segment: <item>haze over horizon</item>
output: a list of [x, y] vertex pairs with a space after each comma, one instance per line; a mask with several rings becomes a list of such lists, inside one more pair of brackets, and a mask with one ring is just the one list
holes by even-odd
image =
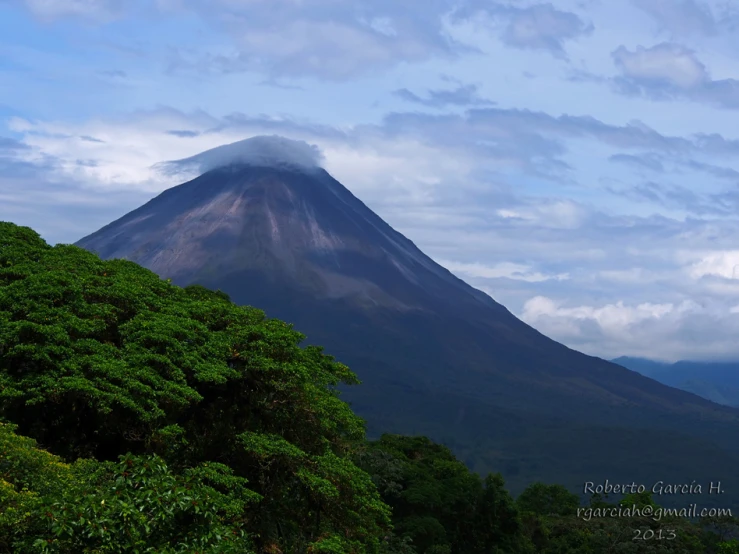
[[321, 165], [425, 253], [550, 337], [589, 354], [612, 358], [623, 355], [663, 359], [739, 358], [738, 206], [739, 136], [732, 118], [739, 107], [739, 82], [734, 63], [739, 42], [732, 34], [739, 13], [719, 2], [642, 0], [613, 5], [599, 1], [512, 2], [434, 1], [421, 19], [397, 3], [332, 2], [316, 0], [282, 10], [271, 10], [274, 0], [243, 3], [191, 0], [144, 3], [11, 0], [0, 6], [0, 219], [34, 227], [49, 243], [73, 242], [182, 181], [180, 170], [205, 171], [224, 160], [198, 154], [260, 134], [302, 141], [297, 160], [306, 165], [322, 157]]

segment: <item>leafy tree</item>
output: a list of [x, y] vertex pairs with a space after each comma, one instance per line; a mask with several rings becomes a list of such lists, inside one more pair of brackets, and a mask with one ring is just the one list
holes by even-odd
[[739, 540], [735, 539], [731, 539], [730, 541], [724, 542], [718, 545], [718, 554], [739, 554]]
[[720, 552], [722, 547], [726, 552], [732, 552], [732, 550], [739, 541], [739, 518], [732, 515], [722, 515], [720, 516], [711, 516], [701, 518], [698, 523], [699, 528], [704, 531], [704, 535], [707, 539], [707, 543]]
[[122, 456], [118, 463], [81, 459], [67, 465], [57, 457], [37, 448], [34, 440], [16, 435], [14, 425], [0, 424], [0, 493], [4, 501], [0, 516], [0, 552], [36, 552], [63, 553], [114, 552], [209, 553], [252, 552], [250, 538], [244, 528], [245, 505], [259, 500], [259, 496], [245, 488], [245, 479], [233, 476], [230, 469], [220, 464], [208, 464], [186, 471], [183, 475], [174, 474], [158, 456]]
[[641, 509], [647, 506], [654, 508], [660, 508], [653, 499], [651, 491], [646, 491], [642, 492], [628, 493], [617, 503], [623, 507], [632, 507], [634, 506]]
[[528, 486], [519, 496], [516, 501], [517, 505], [522, 512], [527, 512], [545, 516], [552, 515], [559, 515], [563, 516], [575, 514], [580, 502], [579, 497], [569, 491], [561, 485], [537, 482]]
[[499, 474], [488, 475], [483, 482], [477, 474], [473, 473], [444, 446], [434, 443], [425, 437], [410, 437], [386, 434], [357, 454], [357, 463], [371, 474], [384, 499], [393, 509], [393, 523], [399, 536], [409, 538], [417, 552], [426, 554], [447, 552], [451, 554], [464, 553], [528, 552], [529, 548], [514, 501], [504, 487], [503, 479]]
[[475, 546], [477, 551], [484, 553], [500, 553], [513, 552], [522, 553], [533, 552], [533, 544], [525, 536], [523, 532], [524, 528], [520, 514], [515, 502], [504, 486], [504, 480], [500, 474], [488, 474], [484, 480], [484, 486], [478, 506], [475, 522], [476, 536]]
[[364, 439], [364, 424], [338, 396], [337, 385], [357, 383], [355, 375], [316, 346], [299, 347], [304, 337], [282, 321], [267, 319], [260, 310], [233, 305], [225, 295], [199, 287], [177, 288], [136, 264], [122, 260], [103, 261], [91, 253], [71, 245], [48, 246], [31, 230], [0, 222], [0, 420], [17, 424], [19, 433], [35, 439], [69, 463], [83, 456], [113, 463], [122, 455], [157, 455], [179, 475], [214, 462], [232, 469], [235, 477], [246, 479], [260, 502], [244, 507], [257, 550], [376, 552], [389, 529], [389, 512], [368, 475], [351, 463], [350, 454]]

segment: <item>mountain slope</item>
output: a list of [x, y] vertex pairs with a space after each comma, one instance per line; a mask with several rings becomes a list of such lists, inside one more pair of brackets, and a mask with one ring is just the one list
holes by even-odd
[[670, 364], [641, 358], [621, 357], [611, 361], [667, 385], [687, 391], [717, 403], [729, 406], [739, 407], [739, 363], [733, 362], [708, 362], [680, 361]]
[[490, 297], [464, 283], [422, 253], [412, 242], [391, 228], [322, 168], [236, 164], [212, 170], [168, 191], [77, 243], [105, 258], [127, 258], [181, 285], [196, 283], [226, 291], [235, 302], [260, 307], [270, 316], [290, 321], [314, 343], [320, 344], [357, 372], [363, 384], [344, 393], [359, 414], [367, 418], [370, 431], [422, 433], [446, 442], [475, 469], [502, 471], [514, 491], [533, 479], [555, 480], [580, 489], [584, 481], [603, 479], [645, 482], [702, 478], [733, 480], [739, 449], [734, 438], [739, 432], [739, 412], [657, 382], [615, 364], [571, 350], [527, 326]]

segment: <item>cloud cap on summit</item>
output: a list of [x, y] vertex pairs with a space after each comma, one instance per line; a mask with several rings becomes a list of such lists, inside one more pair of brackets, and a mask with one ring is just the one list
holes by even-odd
[[187, 158], [159, 163], [155, 167], [160, 171], [167, 174], [191, 173], [202, 174], [215, 169], [241, 165], [275, 167], [289, 167], [303, 170], [320, 168], [323, 160], [323, 155], [317, 146], [298, 140], [294, 140], [275, 135], [268, 136], [260, 135], [232, 143], [216, 147]]

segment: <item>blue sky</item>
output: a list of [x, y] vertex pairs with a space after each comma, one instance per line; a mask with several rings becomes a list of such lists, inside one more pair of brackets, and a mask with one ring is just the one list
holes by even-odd
[[739, 358], [739, 65], [739, 9], [715, 0], [558, 0], [554, 2], [465, 0], [0, 0], [0, 219], [34, 227], [49, 243], [74, 242], [177, 183], [155, 165], [256, 135], [275, 134], [318, 146], [327, 170], [426, 253], [548, 335], [572, 347], [599, 356], [637, 355], [669, 360]]

